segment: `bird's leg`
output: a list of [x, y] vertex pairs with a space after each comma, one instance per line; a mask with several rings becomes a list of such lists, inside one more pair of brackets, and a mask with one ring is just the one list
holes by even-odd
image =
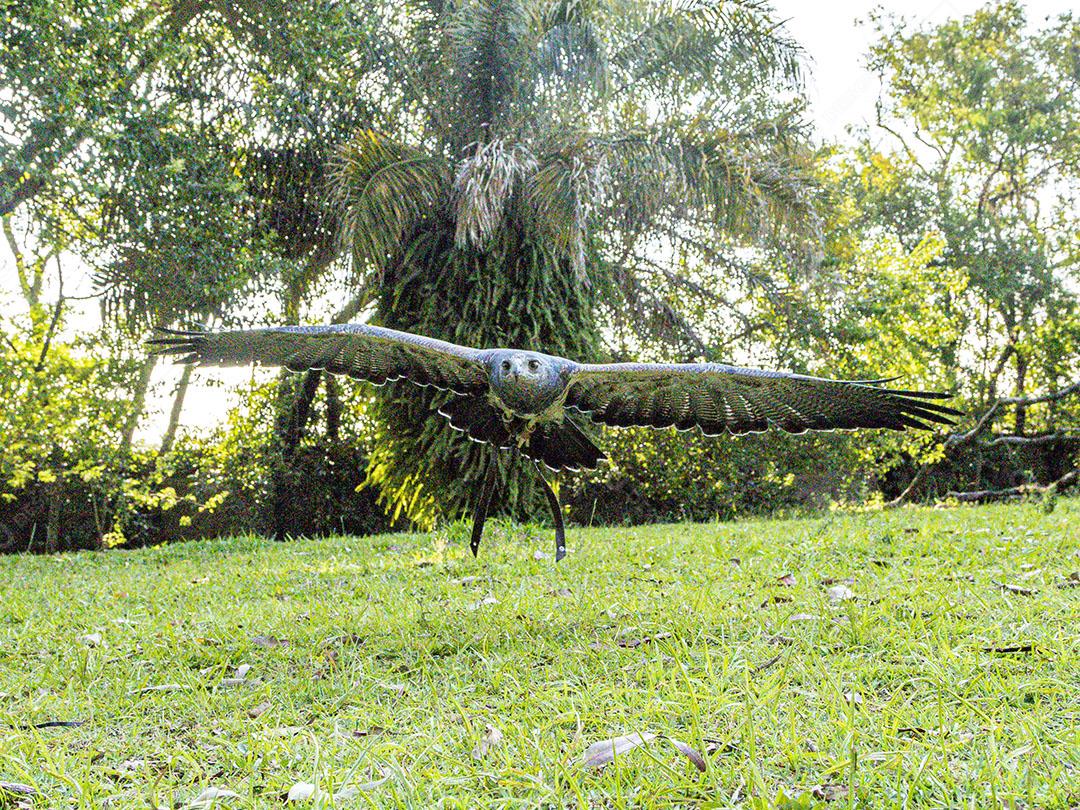
[[470, 548], [475, 558], [477, 555], [491, 499], [493, 495], [497, 473], [497, 465], [495, 459], [489, 459], [487, 466], [487, 470], [483, 487], [474, 514], [474, 520], [471, 537]]
[[556, 562], [560, 561], [566, 556], [565, 532], [561, 509], [558, 499], [542, 472], [540, 465], [536, 464], [537, 472], [550, 507], [555, 524], [556, 538]]

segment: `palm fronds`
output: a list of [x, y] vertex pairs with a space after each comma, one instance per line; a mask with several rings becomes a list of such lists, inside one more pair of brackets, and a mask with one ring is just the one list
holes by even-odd
[[351, 247], [356, 261], [360, 266], [378, 271], [400, 250], [402, 240], [408, 230], [435, 208], [445, 194], [447, 174], [444, 162], [439, 158], [399, 144], [370, 130], [362, 130], [341, 147], [331, 169], [331, 194], [341, 216], [340, 232], [345, 243]]

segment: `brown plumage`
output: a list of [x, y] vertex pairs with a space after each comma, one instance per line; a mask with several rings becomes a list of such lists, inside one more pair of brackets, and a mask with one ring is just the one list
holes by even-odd
[[[937, 402], [949, 394], [885, 388], [889, 380], [845, 381], [717, 364], [582, 364], [568, 359], [525, 350], [472, 348], [368, 324], [307, 327], [285, 327], [212, 333], [167, 331], [151, 341], [160, 353], [202, 365], [272, 365], [296, 371], [319, 369], [379, 384], [403, 378], [420, 385], [448, 390], [455, 395], [439, 412], [471, 439], [506, 449], [513, 448], [555, 471], [595, 468], [605, 456], [578, 422], [579, 414], [596, 423], [619, 427], [635, 426], [697, 428], [707, 435], [763, 431], [772, 426], [788, 432], [861, 428], [928, 429], [934, 424], [950, 424], [961, 412]], [[493, 469], [480, 497], [474, 522], [472, 549], [477, 550], [492, 491]], [[540, 476], [556, 522], [557, 560], [565, 555], [564, 532], [559, 504], [546, 480]]]

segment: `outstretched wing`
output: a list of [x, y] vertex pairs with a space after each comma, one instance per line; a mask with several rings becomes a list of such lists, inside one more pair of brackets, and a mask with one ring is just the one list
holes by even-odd
[[888, 380], [843, 381], [709, 363], [695, 364], [621, 364], [579, 365], [571, 375], [565, 405], [588, 414], [595, 421], [613, 426], [698, 427], [708, 436], [728, 432], [735, 434], [763, 431], [771, 425], [791, 433], [849, 428], [930, 429], [930, 423], [950, 424], [961, 412], [933, 401], [949, 398], [949, 394], [889, 389], [881, 386]]
[[216, 332], [159, 330], [160, 335], [150, 341], [160, 354], [177, 355], [180, 362], [225, 366], [256, 364], [285, 367], [293, 371], [322, 370], [379, 384], [403, 378], [422, 386], [432, 386], [464, 394], [486, 391], [489, 377], [482, 361], [486, 352], [426, 337], [369, 325], [349, 324], [324, 326], [299, 326]]

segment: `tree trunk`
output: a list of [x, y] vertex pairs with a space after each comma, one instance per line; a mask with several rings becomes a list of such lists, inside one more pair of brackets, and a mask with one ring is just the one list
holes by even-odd
[[[1026, 376], [1028, 368], [1028, 360], [1025, 354], [1021, 352], [1016, 352], [1016, 378], [1015, 397], [1021, 399], [1025, 396]], [[1024, 435], [1026, 424], [1026, 406], [1021, 403], [1016, 405], [1015, 418], [1015, 427], [1014, 432], [1018, 435]]]
[[60, 512], [61, 508], [60, 497], [60, 488], [56, 483], [48, 485], [46, 530], [45, 549], [46, 553], [54, 553], [60, 550]]
[[143, 361], [138, 378], [132, 392], [132, 404], [124, 427], [119, 449], [121, 458], [125, 456], [130, 452], [135, 431], [145, 408], [146, 397], [157, 356], [149, 353]]
[[163, 437], [160, 451], [161, 455], [170, 452], [174, 443], [179, 424], [183, 406], [194, 366], [193, 364], [184, 364], [181, 377], [174, 392], [174, 398], [166, 431]]

